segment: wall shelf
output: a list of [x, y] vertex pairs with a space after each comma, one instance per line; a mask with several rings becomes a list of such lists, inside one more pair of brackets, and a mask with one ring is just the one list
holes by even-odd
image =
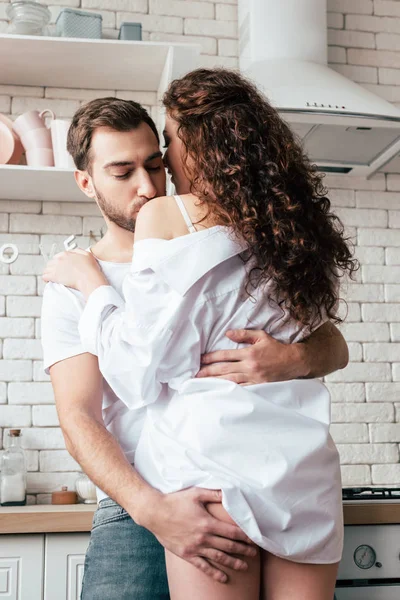
[[[189, 70], [196, 67], [200, 46], [193, 44], [179, 43], [122, 41], [118, 40], [94, 40], [84, 39], [0, 34], [0, 84], [97, 89], [108, 89], [138, 91], [159, 91], [161, 83], [182, 75]], [[166, 66], [169, 73], [165, 73]]]
[[53, 167], [45, 167], [41, 168], [24, 166], [4, 165], [0, 165], [0, 200], [25, 200], [63, 202], [91, 202], [79, 189], [75, 181], [73, 174], [73, 170], [60, 169]]

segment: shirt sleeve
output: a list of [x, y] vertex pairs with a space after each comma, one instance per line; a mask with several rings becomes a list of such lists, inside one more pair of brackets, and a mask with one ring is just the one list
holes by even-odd
[[43, 364], [45, 372], [49, 374], [49, 369], [53, 364], [80, 354], [87, 352], [81, 342], [78, 327], [80, 315], [83, 309], [83, 302], [80, 307], [80, 301], [71, 290], [59, 284], [47, 283], [44, 290], [41, 315], [41, 338], [43, 353]]
[[[163, 383], [170, 382], [172, 375], [196, 373], [200, 364], [199, 334], [195, 333], [191, 318], [185, 318], [185, 309], [188, 305], [188, 299], [172, 288], [149, 267], [141, 271], [129, 274], [125, 279], [123, 285], [124, 303], [116, 292], [109, 286], [102, 286], [90, 295], [80, 320], [79, 329], [83, 347], [98, 357], [100, 370], [115, 393], [129, 408], [139, 408], [156, 401], [162, 391]], [[193, 346], [198, 350], [193, 354]]]
[[205, 347], [206, 330], [212, 321], [212, 316], [203, 292], [202, 278], [216, 266], [243, 251], [244, 243], [228, 234], [225, 227], [215, 227], [205, 231], [202, 235], [187, 235], [169, 240], [154, 238], [142, 240], [135, 243], [131, 272], [124, 280], [123, 289], [124, 303], [110, 286], [102, 286], [90, 295], [80, 321], [79, 327], [83, 346], [98, 357], [101, 372], [118, 397], [130, 408], [139, 408], [157, 400], [165, 384], [176, 390], [181, 384], [195, 375], [200, 367], [201, 348]]

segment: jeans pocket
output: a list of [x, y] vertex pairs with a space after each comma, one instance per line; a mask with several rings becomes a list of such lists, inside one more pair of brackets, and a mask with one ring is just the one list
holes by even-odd
[[108, 499], [101, 500], [97, 509], [94, 514], [92, 524], [92, 531], [98, 527], [117, 520], [121, 520], [130, 517], [126, 510], [112, 500], [107, 498]]

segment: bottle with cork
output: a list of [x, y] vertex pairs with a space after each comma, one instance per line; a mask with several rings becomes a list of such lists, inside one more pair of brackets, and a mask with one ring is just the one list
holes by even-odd
[[20, 445], [21, 433], [21, 429], [10, 429], [8, 435], [10, 439], [8, 448], [4, 451], [1, 462], [0, 506], [22, 506], [26, 504], [26, 464], [24, 452]]

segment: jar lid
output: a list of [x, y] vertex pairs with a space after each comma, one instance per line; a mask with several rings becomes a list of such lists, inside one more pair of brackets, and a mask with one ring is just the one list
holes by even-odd
[[58, 504], [56, 505], [67, 504], [77, 504], [77, 495], [75, 491], [68, 491], [68, 486], [63, 486], [60, 491], [56, 491], [52, 493], [52, 504]]
[[12, 437], [19, 437], [21, 434], [21, 430], [19, 429], [10, 429], [8, 435]]

